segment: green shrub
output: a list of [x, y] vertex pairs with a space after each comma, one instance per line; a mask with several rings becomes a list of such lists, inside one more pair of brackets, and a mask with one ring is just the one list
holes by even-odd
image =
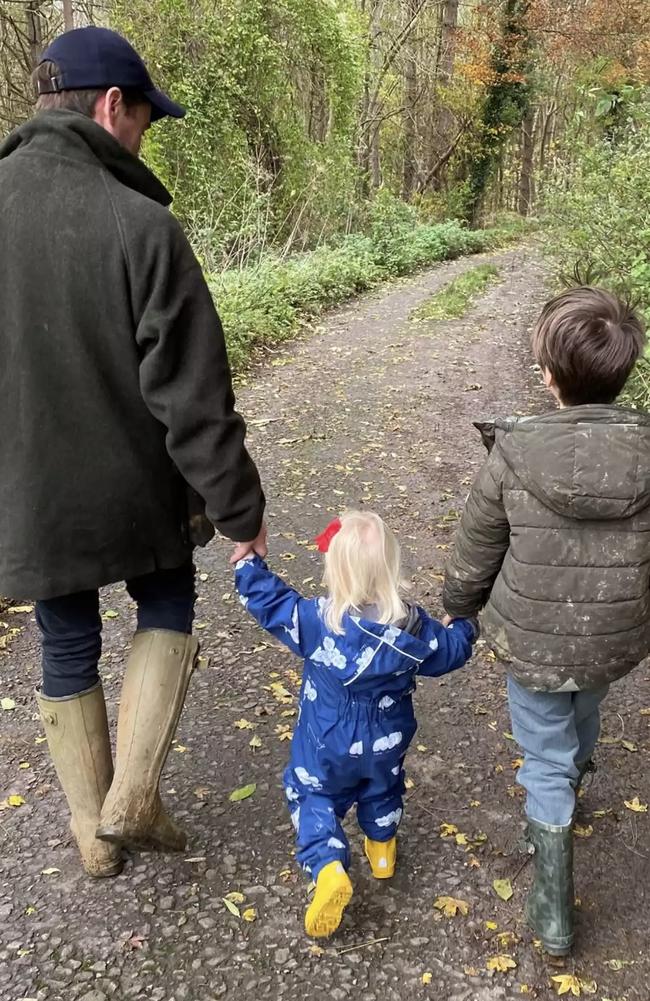
[[342, 239], [336, 247], [324, 246], [312, 252], [285, 258], [267, 256], [255, 265], [239, 270], [228, 270], [212, 277], [210, 284], [224, 324], [232, 365], [237, 370], [243, 367], [255, 347], [279, 342], [294, 334], [304, 322], [316, 316], [325, 309], [376, 286], [383, 281], [447, 259], [491, 249], [504, 237], [500, 230], [469, 231], [453, 220], [433, 226], [418, 224], [414, 211], [388, 195], [381, 195], [374, 204], [368, 235], [355, 234]]

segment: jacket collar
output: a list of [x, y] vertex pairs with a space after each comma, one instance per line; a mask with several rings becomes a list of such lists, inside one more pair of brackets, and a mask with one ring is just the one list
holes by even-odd
[[42, 112], [12, 132], [0, 146], [0, 160], [18, 151], [42, 152], [52, 156], [85, 162], [105, 169], [121, 183], [164, 206], [170, 205], [172, 197], [166, 188], [141, 160], [133, 155], [96, 122], [79, 113], [67, 110], [51, 110]]

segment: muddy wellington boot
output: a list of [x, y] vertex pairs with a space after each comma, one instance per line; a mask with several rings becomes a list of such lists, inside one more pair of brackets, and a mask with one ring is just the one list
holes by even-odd
[[198, 641], [189, 635], [168, 630], [144, 630], [136, 633], [124, 676], [118, 721], [115, 776], [104, 804], [96, 834], [98, 838], [136, 849], [170, 851], [183, 851], [186, 844], [186, 836], [164, 811], [159, 792], [159, 781], [177, 726], [198, 652]]
[[573, 879], [573, 838], [571, 826], [555, 827], [529, 820], [527, 837], [534, 850], [535, 877], [526, 905], [526, 914], [528, 922], [541, 941], [546, 952], [554, 956], [562, 956], [568, 954], [573, 943], [574, 884]]
[[36, 696], [52, 760], [71, 812], [71, 829], [77, 843], [85, 872], [96, 878], [115, 876], [121, 872], [123, 863], [119, 847], [107, 844], [97, 839], [95, 833], [102, 805], [113, 778], [113, 766], [103, 687], [99, 684], [81, 694], [60, 698], [49, 698], [37, 691]]

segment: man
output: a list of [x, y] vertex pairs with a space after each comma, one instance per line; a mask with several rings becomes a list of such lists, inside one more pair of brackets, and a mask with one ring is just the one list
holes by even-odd
[[[126, 40], [110, 30], [92, 27], [64, 33], [47, 49], [35, 74], [40, 114], [14, 132], [0, 148], [0, 351], [0, 422], [0, 593], [35, 599], [43, 651], [43, 684], [37, 696], [52, 757], [71, 810], [72, 826], [87, 873], [107, 877], [122, 870], [121, 844], [182, 851], [186, 838], [164, 811], [158, 791], [159, 779], [179, 718], [199, 646], [191, 634], [195, 597], [192, 558], [197, 501], [202, 501], [210, 522], [236, 543], [233, 561], [253, 552], [265, 555], [264, 499], [256, 469], [244, 446], [245, 424], [236, 412], [223, 333], [200, 268], [179, 225], [167, 208], [172, 197], [137, 156], [145, 129], [166, 115], [181, 119], [185, 111], [154, 86], [143, 62]], [[123, 579], [138, 608], [138, 628], [125, 672], [119, 715], [114, 777], [104, 699], [97, 669], [102, 644], [97, 588]]]

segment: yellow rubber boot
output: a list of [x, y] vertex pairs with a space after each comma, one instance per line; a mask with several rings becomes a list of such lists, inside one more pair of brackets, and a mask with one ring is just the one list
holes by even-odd
[[334, 933], [340, 925], [344, 910], [350, 901], [353, 891], [351, 882], [342, 864], [337, 861], [327, 864], [320, 872], [317, 879], [315, 895], [305, 915], [305, 929], [308, 935], [315, 937], [327, 937]]
[[373, 876], [377, 879], [389, 879], [395, 874], [397, 847], [397, 841], [396, 836], [386, 842], [380, 842], [374, 841], [366, 837], [365, 840], [365, 853], [370, 863]]

